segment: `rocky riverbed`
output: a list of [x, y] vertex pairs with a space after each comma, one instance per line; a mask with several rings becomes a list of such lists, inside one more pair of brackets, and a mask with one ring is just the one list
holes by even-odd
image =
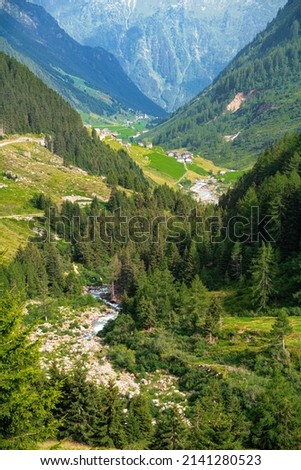
[[218, 201], [218, 196], [216, 190], [216, 186], [215, 182], [209, 179], [200, 179], [192, 186], [190, 190], [195, 194], [195, 197], [198, 201], [206, 203], [212, 203], [216, 204]]
[[65, 307], [59, 307], [59, 320], [51, 323], [46, 322], [38, 328], [32, 336], [32, 341], [39, 340], [41, 345], [40, 348], [41, 353], [42, 365], [47, 370], [51, 363], [55, 362], [57, 366], [67, 371], [72, 369], [78, 363], [84, 364], [87, 369], [87, 378], [97, 383], [107, 384], [110, 379], [114, 379], [121, 392], [121, 393], [133, 395], [139, 392], [139, 386], [135, 381], [135, 376], [125, 372], [117, 373], [106, 358], [107, 348], [96, 334], [106, 324], [108, 320], [116, 318], [118, 312], [108, 307], [101, 306], [94, 308], [90, 308], [80, 311]]
[[[180, 411], [185, 408], [186, 400], [185, 394], [178, 390], [178, 378], [166, 375], [159, 371], [145, 374], [145, 378], [138, 383], [135, 375], [126, 372], [115, 371], [107, 358], [108, 348], [97, 335], [109, 320], [113, 320], [117, 318], [120, 308], [118, 304], [108, 300], [108, 289], [102, 288], [89, 288], [85, 291], [91, 294], [96, 298], [101, 298], [107, 305], [100, 304], [99, 307], [87, 308], [82, 310], [65, 307], [59, 307], [57, 312], [56, 319], [42, 324], [32, 335], [32, 341], [40, 341], [42, 367], [47, 371], [54, 361], [58, 367], [67, 372], [80, 363], [86, 367], [88, 379], [98, 384], [108, 384], [110, 378], [114, 380], [121, 393], [131, 396], [137, 394], [142, 390], [152, 391], [153, 397], [153, 405], [162, 409], [172, 406], [176, 400]], [[30, 306], [38, 306], [41, 302], [29, 301], [24, 313], [28, 315]]]

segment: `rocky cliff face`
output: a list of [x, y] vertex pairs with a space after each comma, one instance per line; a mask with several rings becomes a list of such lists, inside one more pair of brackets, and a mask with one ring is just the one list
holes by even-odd
[[168, 110], [172, 110], [187, 101], [212, 81], [216, 76], [244, 45], [251, 41], [258, 32], [264, 29], [266, 25], [276, 14], [279, 8], [285, 4], [286, 0], [143, 0], [31, 0], [47, 8], [67, 32], [81, 43], [94, 46], [101, 46], [115, 55], [131, 78], [146, 95]]
[[55, 19], [40, 6], [21, 0], [0, 0], [0, 49], [16, 57], [27, 65], [43, 80], [67, 99], [75, 108], [85, 112], [92, 112], [98, 114], [114, 114], [123, 109], [131, 109], [156, 116], [164, 117], [166, 112], [142, 93], [124, 71], [114, 56], [101, 47], [91, 47], [81, 45], [72, 38], [60, 27]]

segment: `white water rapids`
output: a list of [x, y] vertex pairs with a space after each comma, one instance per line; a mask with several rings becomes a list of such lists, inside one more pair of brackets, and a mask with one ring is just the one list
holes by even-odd
[[109, 293], [109, 288], [105, 286], [99, 287], [93, 287], [89, 288], [89, 293], [95, 298], [100, 300], [108, 306], [110, 310], [106, 315], [101, 317], [93, 323], [93, 328], [96, 334], [103, 330], [106, 324], [111, 320], [115, 320], [119, 313], [121, 308], [118, 303], [108, 301], [105, 297], [107, 297]]

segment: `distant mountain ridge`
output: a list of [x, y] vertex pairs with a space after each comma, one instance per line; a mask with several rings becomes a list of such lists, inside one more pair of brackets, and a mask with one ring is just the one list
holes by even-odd
[[290, 0], [277, 17], [254, 41], [243, 50], [238, 55], [213, 83], [188, 104], [180, 109], [167, 121], [151, 132], [150, 136], [155, 144], [162, 145], [166, 148], [178, 148], [185, 147], [198, 152], [221, 166], [228, 166], [236, 168], [244, 168], [253, 163], [260, 152], [288, 132], [301, 131], [301, 5], [300, 0]]
[[164, 116], [164, 111], [145, 96], [141, 92], [127, 76], [114, 56], [100, 47], [94, 48], [80, 45], [60, 28], [55, 20], [40, 6], [21, 0], [0, 0], [0, 49], [9, 54], [13, 54], [33, 69], [49, 85], [61, 93], [76, 108], [101, 114], [113, 114], [121, 108], [130, 108], [134, 110], [157, 116]]
[[284, 5], [286, 0], [107, 0], [30, 0], [34, 3], [42, 5], [57, 19], [59, 23], [70, 35], [83, 44], [103, 47], [114, 54], [118, 59], [126, 72], [142, 91], [153, 100], [170, 111], [175, 109], [192, 98], [211, 82], [229, 62], [241, 48], [249, 42], [276, 16], [278, 9]]

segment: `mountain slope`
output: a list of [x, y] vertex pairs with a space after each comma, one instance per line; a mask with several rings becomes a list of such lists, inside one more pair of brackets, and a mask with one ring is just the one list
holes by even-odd
[[[37, 222], [35, 224], [31, 221], [36, 218], [45, 215], [41, 209], [37, 209], [33, 202], [34, 196], [42, 193], [57, 204], [61, 204], [63, 200], [87, 203], [96, 196], [100, 200], [107, 200], [110, 194], [110, 189], [101, 178], [89, 175], [85, 172], [75, 167], [63, 166], [63, 159], [51, 153], [47, 149], [35, 142], [30, 142], [31, 138], [29, 136], [22, 142], [18, 140], [4, 146], [0, 141], [0, 241], [1, 251], [5, 251], [5, 259], [11, 259], [16, 252], [20, 245], [25, 245], [30, 237], [34, 235], [33, 229], [36, 225], [35, 234], [39, 226]], [[13, 175], [11, 180], [7, 175]]]
[[119, 184], [127, 188], [139, 191], [143, 189], [147, 183], [141, 171], [124, 151], [115, 152], [97, 138], [96, 133], [92, 133], [92, 139], [83, 125], [80, 116], [57, 93], [50, 89], [27, 68], [11, 58], [0, 52], [0, 125], [3, 126], [6, 134], [21, 133], [46, 133], [46, 146], [63, 158], [66, 165], [76, 165], [98, 176], [105, 176], [109, 184]]
[[120, 107], [129, 108], [158, 116], [164, 115], [163, 111], [146, 97], [139, 90], [124, 72], [115, 57], [100, 47], [94, 48], [80, 45], [64, 32], [53, 18], [41, 7], [22, 0], [1, 0], [0, 5], [0, 37], [2, 37], [0, 48], [8, 53], [17, 52], [23, 59], [27, 66], [32, 66], [32, 61], [41, 78], [46, 79], [47, 83], [61, 93], [73, 106], [85, 111], [89, 110], [98, 114], [108, 113], [113, 115]]
[[281, 137], [286, 132], [301, 129], [301, 97], [300, 93], [301, 83], [301, 5], [299, 0], [290, 0], [264, 32], [258, 35], [256, 39], [240, 53], [210, 87], [200, 94], [190, 103], [182, 108], [169, 120], [152, 132], [153, 141], [168, 148], [186, 147], [198, 151], [218, 164], [242, 168], [254, 162], [259, 151]]
[[286, 0], [163, 0], [90, 0], [31, 0], [35, 3], [42, 5], [58, 20], [60, 25], [73, 37], [81, 43], [93, 46], [101, 46], [115, 55], [131, 78], [146, 95], [168, 110], [173, 110], [193, 97], [212, 81], [242, 47], [252, 40], [275, 16], [279, 7], [283, 6]]

